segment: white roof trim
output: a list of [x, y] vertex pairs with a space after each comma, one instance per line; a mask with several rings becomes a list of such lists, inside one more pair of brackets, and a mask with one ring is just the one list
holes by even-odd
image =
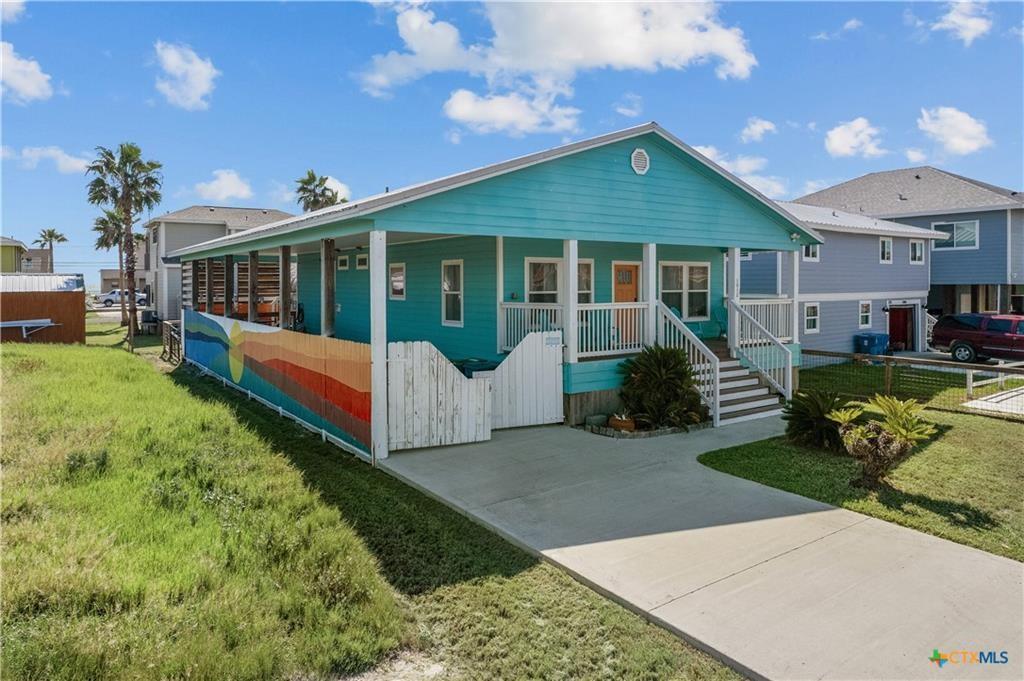
[[944, 233], [937, 231], [909, 226], [906, 230], [879, 228], [866, 228], [846, 227], [819, 223], [812, 221], [805, 221], [813, 226], [816, 230], [854, 234], [875, 235], [891, 236], [915, 239], [941, 239], [949, 236]]
[[881, 219], [890, 219], [916, 217], [936, 217], [946, 215], [952, 215], [1010, 210], [1015, 210], [1024, 208], [1024, 204], [1005, 203], [996, 205], [970, 208], [950, 209], [936, 209], [903, 213], [886, 213], [871, 216]]
[[656, 134], [739, 187], [777, 214], [790, 221], [812, 239], [821, 240], [813, 229], [755, 189], [681, 141], [654, 122], [644, 124], [490, 165], [350, 202], [322, 209], [179, 249], [168, 255], [179, 257], [235, 244], [240, 244], [270, 236], [279, 236], [330, 223], [340, 219], [350, 219], [371, 214], [389, 207], [488, 179], [537, 164], [608, 144], [650, 133]]

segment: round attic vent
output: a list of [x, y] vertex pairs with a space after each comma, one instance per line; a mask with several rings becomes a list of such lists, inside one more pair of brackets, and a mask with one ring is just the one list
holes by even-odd
[[637, 175], [645, 175], [648, 171], [650, 167], [650, 159], [646, 151], [641, 148], [637, 148], [631, 153], [630, 162], [632, 168]]

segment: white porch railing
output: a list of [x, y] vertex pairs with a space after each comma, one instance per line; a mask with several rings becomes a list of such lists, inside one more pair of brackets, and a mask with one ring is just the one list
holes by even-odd
[[501, 328], [502, 352], [511, 352], [530, 332], [561, 330], [563, 305], [555, 303], [523, 303], [501, 302]]
[[646, 302], [600, 303], [578, 305], [578, 356], [582, 358], [633, 353], [641, 352], [645, 344], [645, 325], [648, 307]]
[[694, 372], [694, 377], [701, 399], [708, 407], [715, 427], [719, 426], [719, 358], [666, 306], [660, 300], [657, 305], [657, 315], [656, 326], [658, 343], [664, 346], [684, 349]]
[[793, 330], [793, 300], [789, 298], [768, 298], [764, 299], [750, 298], [739, 300], [740, 306], [769, 333], [781, 341], [790, 342], [794, 341]]
[[733, 349], [739, 359], [747, 364], [749, 369], [756, 371], [770, 384], [788, 400], [792, 398], [792, 353], [784, 344], [742, 306], [729, 299], [730, 318], [737, 323], [735, 339], [736, 345]]

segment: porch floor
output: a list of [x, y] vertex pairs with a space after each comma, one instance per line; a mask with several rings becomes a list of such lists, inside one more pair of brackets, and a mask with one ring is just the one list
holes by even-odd
[[[799, 679], [923, 679], [935, 676], [928, 658], [934, 648], [973, 640], [980, 646], [1017, 651], [1022, 650], [1022, 572], [1020, 563], [708, 469], [696, 461], [699, 453], [779, 435], [784, 425], [776, 417], [685, 434], [640, 440], [615, 440], [560, 426], [497, 431], [490, 442], [394, 454], [380, 464], [385, 470], [461, 511], [525, 549], [556, 564], [599, 591], [687, 639], [752, 677]], [[1011, 652], [1010, 665], [963, 665], [955, 671], [963, 677], [1021, 678], [1023, 662]]]

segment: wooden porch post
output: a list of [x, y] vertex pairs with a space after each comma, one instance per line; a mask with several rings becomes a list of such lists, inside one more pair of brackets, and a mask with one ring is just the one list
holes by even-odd
[[191, 292], [190, 290], [191, 306], [193, 311], [198, 311], [199, 305], [199, 276], [200, 262], [198, 259], [190, 261], [192, 275], [191, 280]]
[[644, 243], [643, 248], [643, 255], [641, 280], [643, 288], [643, 294], [642, 299], [647, 303], [647, 307], [644, 328], [645, 345], [652, 346], [657, 342], [657, 254], [655, 243]]
[[504, 297], [504, 259], [503, 236], [496, 236], [496, 274], [497, 332], [497, 354], [503, 353], [505, 327], [504, 326], [505, 322], [502, 304]]
[[248, 252], [247, 305], [247, 319], [251, 322], [258, 322], [258, 317], [259, 265], [259, 256], [258, 251], [253, 250]]
[[327, 337], [334, 337], [335, 287], [335, 264], [336, 260], [334, 243], [334, 239], [322, 239], [321, 246], [321, 335]]
[[563, 301], [563, 341], [565, 345], [564, 361], [575, 364], [578, 360], [578, 330], [579, 326], [578, 311], [578, 240], [563, 240], [563, 271], [565, 299]]
[[388, 457], [388, 434], [387, 353], [387, 305], [388, 279], [386, 245], [386, 231], [374, 230], [369, 233], [371, 376], [371, 455], [374, 463]]
[[[727, 271], [727, 287], [726, 294], [729, 301], [735, 305], [739, 305], [740, 287], [740, 250], [737, 246], [728, 250]], [[729, 305], [728, 322], [728, 343], [733, 356], [739, 342], [739, 315]]]
[[224, 258], [224, 316], [231, 318], [234, 313], [235, 275], [234, 268], [234, 259], [233, 255], [226, 255]]
[[291, 299], [291, 283], [290, 279], [291, 267], [291, 249], [289, 245], [280, 246], [279, 275], [279, 328], [288, 329], [290, 321]]
[[214, 259], [208, 257], [205, 261], [205, 274], [206, 296], [205, 312], [208, 314], [214, 314]]
[[791, 276], [792, 314], [792, 343], [800, 343], [800, 325], [799, 282], [799, 269], [802, 252], [802, 248], [791, 252], [792, 268]]

